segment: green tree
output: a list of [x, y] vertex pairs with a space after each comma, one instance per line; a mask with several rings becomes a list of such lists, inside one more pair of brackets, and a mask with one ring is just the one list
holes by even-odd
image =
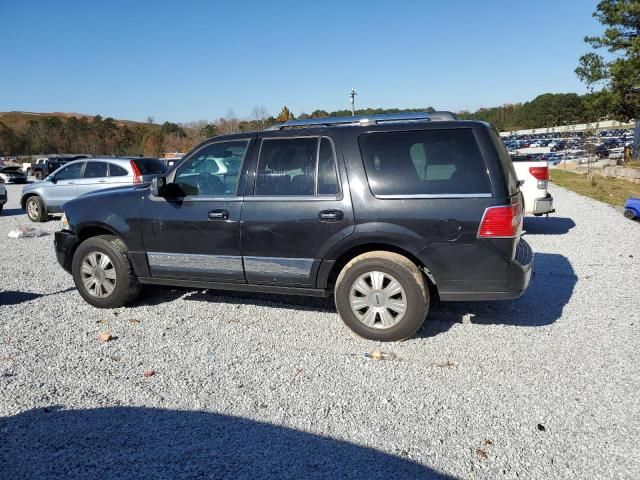
[[217, 135], [218, 130], [215, 124], [207, 123], [201, 128], [200, 132], [201, 136], [206, 137], [206, 138], [213, 137]]
[[[640, 118], [640, 2], [636, 0], [602, 0], [598, 4], [593, 15], [606, 28], [601, 36], [587, 36], [584, 40], [595, 50], [609, 52], [606, 57], [595, 52], [588, 53], [580, 57], [578, 66], [575, 71], [579, 78], [593, 90], [596, 86], [603, 86], [611, 91], [614, 113], [623, 120], [636, 119]], [[635, 157], [640, 156], [640, 122], [636, 122]]]
[[279, 114], [276, 118], [277, 123], [278, 122], [285, 122], [289, 120], [293, 120], [295, 118], [293, 114], [288, 108], [287, 106], [284, 106]]

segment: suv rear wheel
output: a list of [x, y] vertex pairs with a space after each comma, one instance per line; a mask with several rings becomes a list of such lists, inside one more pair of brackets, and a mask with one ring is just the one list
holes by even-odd
[[410, 337], [416, 333], [422, 325], [427, 315], [429, 303], [429, 293], [424, 277], [416, 265], [405, 257], [396, 253], [383, 251], [375, 251], [363, 254], [350, 261], [342, 270], [336, 282], [335, 291], [335, 300], [337, 309], [344, 322], [358, 335], [368, 339], [384, 341], [399, 341]]
[[28, 217], [32, 222], [45, 222], [48, 218], [48, 214], [44, 203], [40, 197], [36, 196], [30, 196], [27, 200], [25, 205]]
[[119, 238], [109, 235], [102, 235], [90, 238], [80, 244], [74, 254], [72, 264], [72, 273], [76, 287], [83, 298], [92, 305], [99, 308], [114, 308], [122, 306], [134, 300], [139, 293], [140, 287], [127, 254], [127, 250], [124, 244]]

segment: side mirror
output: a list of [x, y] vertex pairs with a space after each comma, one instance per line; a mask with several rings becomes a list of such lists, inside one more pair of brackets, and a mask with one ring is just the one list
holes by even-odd
[[161, 176], [152, 179], [150, 189], [151, 195], [158, 197], [162, 197], [166, 186], [166, 178]]
[[54, 184], [58, 183], [57, 182], [56, 178], [54, 177], [56, 176], [51, 175], [45, 179], [45, 181], [47, 180]]

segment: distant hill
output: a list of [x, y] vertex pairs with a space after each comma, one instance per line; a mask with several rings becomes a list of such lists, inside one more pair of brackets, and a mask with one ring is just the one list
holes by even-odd
[[[94, 119], [96, 115], [68, 112], [36, 112], [14, 111], [8, 112], [0, 112], [0, 121], [13, 130], [19, 131], [24, 129], [30, 120], [36, 120], [48, 117], [56, 117], [65, 120], [72, 117], [81, 118], [90, 121]], [[151, 125], [145, 122], [139, 122], [128, 120], [113, 119], [118, 126], [147, 125]], [[106, 117], [100, 117], [104, 119]]]

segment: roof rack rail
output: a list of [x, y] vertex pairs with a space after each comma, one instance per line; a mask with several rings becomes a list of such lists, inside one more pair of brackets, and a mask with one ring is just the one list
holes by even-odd
[[453, 113], [449, 111], [436, 111], [429, 113], [430, 116], [432, 121], [454, 121], [458, 120], [458, 117]]
[[408, 112], [404, 113], [382, 114], [318, 118], [313, 118], [301, 120], [292, 120], [279, 124], [273, 125], [265, 130], [281, 130], [291, 128], [320, 127], [347, 125], [364, 125], [399, 122], [422, 122], [446, 120], [455, 120], [457, 119], [453, 113], [449, 112], [436, 112], [432, 113], [422, 112]]

